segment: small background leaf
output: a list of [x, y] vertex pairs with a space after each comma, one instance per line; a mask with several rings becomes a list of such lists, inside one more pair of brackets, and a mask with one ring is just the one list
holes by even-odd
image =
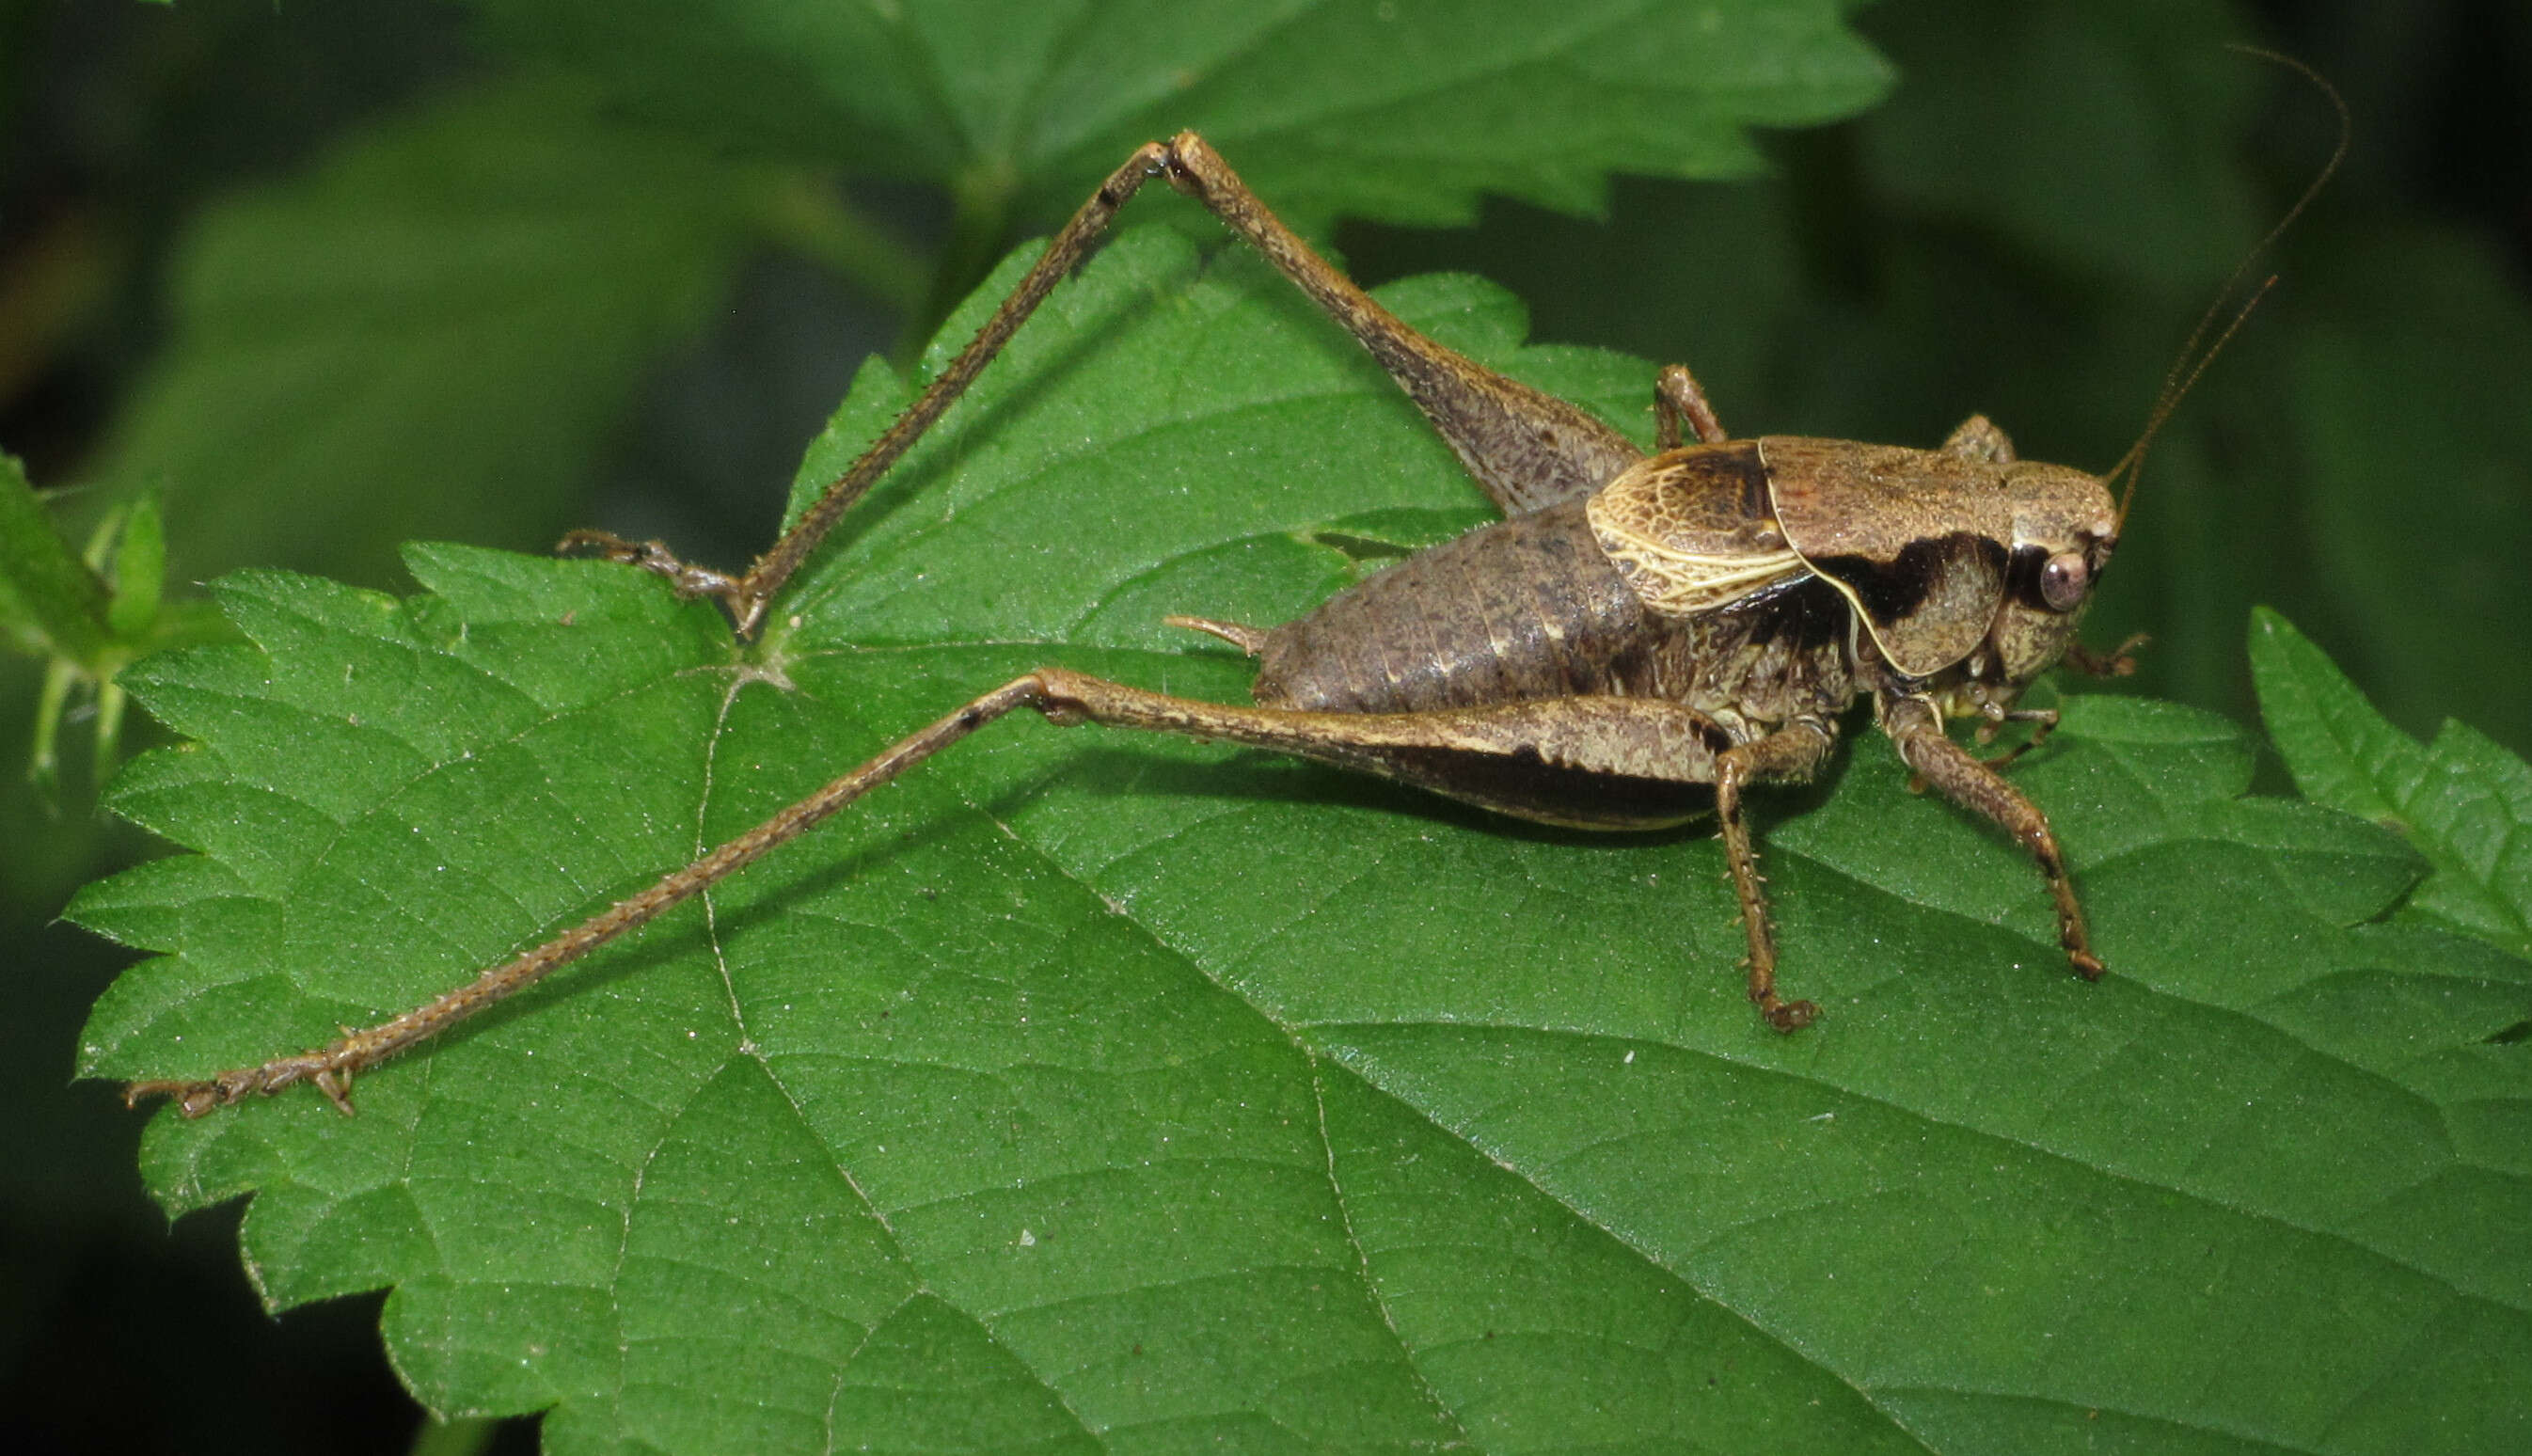
[[107, 595], [101, 582], [63, 536], [16, 458], [0, 452], [0, 626], [24, 652], [60, 655], [84, 666], [94, 662], [108, 640]]
[[202, 225], [179, 269], [177, 338], [122, 419], [95, 474], [118, 491], [164, 484], [173, 568], [188, 579], [255, 560], [388, 580], [396, 543], [415, 535], [484, 533], [518, 542], [555, 535], [570, 524], [593, 458], [663, 344], [689, 333], [725, 286], [757, 199], [773, 185], [687, 143], [598, 124], [584, 95], [554, 86], [511, 86], [463, 96], [385, 125], [299, 182], [227, 204]]
[[[2087, 697], [2020, 778], [2062, 827], [2115, 975], [2095, 987], [2066, 976], [2037, 877], [1999, 838], [1922, 797], [1870, 737], [1767, 829], [1789, 976], [1829, 1018], [1801, 1038], [1764, 1031], [1742, 999], [1737, 921], [1710, 837], [1594, 838], [1513, 827], [1382, 786], [1218, 747], [1007, 723], [648, 932], [363, 1083], [355, 1122], [305, 1096], [150, 1128], [144, 1167], [172, 1209], [256, 1192], [241, 1236], [266, 1297], [283, 1305], [393, 1284], [383, 1320], [396, 1365], [435, 1408], [547, 1415], [552, 1449], [811, 1450], [924, 1431], [993, 1444], [1683, 1443], [1732, 1450], [2171, 1448], [2482, 1452], [2532, 1432], [2525, 1053], [2487, 1039], [2523, 1019], [2532, 966], [2472, 940], [2374, 920], [2417, 876], [2416, 858], [2382, 831], [2297, 802], [2250, 798], [2251, 744], [2222, 720], [2168, 704]], [[221, 599], [254, 646], [159, 660], [140, 691], [194, 746], [136, 764], [117, 807], [203, 853], [147, 864], [81, 897], [85, 924], [173, 955], [136, 968], [97, 1007], [85, 1065], [95, 1075], [193, 1073], [314, 1041], [435, 990], [748, 824], [915, 725], [1040, 661], [1237, 701], [1249, 665], [1154, 623], [1145, 607], [1270, 619], [1352, 571], [1318, 533], [1370, 511], [1465, 511], [1474, 491], [1382, 377], [1246, 254], [1205, 256], [1167, 228], [1126, 234], [1063, 294], [784, 601], [778, 630], [740, 654], [713, 610], [621, 569], [431, 547], [408, 557], [429, 595], [401, 601], [273, 572], [231, 578]], [[1525, 347], [1502, 294], [1461, 278], [1391, 290], [1392, 307], [1527, 378], [1649, 379], [1639, 361]], [[874, 366], [803, 472], [897, 407], [908, 387]], [[962, 337], [1017, 261], [945, 332]]]
[[118, 636], [137, 638], [147, 632], [159, 617], [166, 565], [163, 516], [156, 497], [145, 495], [132, 505], [123, 518], [114, 553], [113, 595], [108, 607], [108, 624]]
[[2384, 824], [2409, 839], [2437, 868], [2406, 907], [2409, 912], [2479, 935], [2518, 955], [2532, 955], [2532, 766], [2460, 722], [2448, 720], [2432, 744], [2423, 745], [2386, 722], [2325, 655], [2281, 616], [2264, 610], [2254, 620], [2251, 660], [2271, 732], [2304, 795], [2316, 802]]

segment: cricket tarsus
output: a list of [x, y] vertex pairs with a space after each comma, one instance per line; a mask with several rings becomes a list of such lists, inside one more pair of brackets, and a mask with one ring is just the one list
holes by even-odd
[[[1830, 754], [1843, 709], [1865, 697], [1918, 784], [1995, 823], [2030, 852], [2047, 883], [2069, 967], [2089, 980], [2103, 973], [2048, 819], [1997, 770], [2044, 738], [2056, 715], [2015, 706], [2025, 687], [2062, 660], [2096, 674], [2129, 671], [2135, 638], [2107, 655], [2084, 651], [2073, 636], [2126, 513], [2103, 476], [2020, 460], [2005, 432], [1974, 415], [1932, 451], [1783, 437], [1733, 440], [1686, 367], [1664, 368], [1652, 390], [1658, 452], [1648, 457], [1588, 413], [1471, 362], [1405, 325], [1286, 228], [1196, 135], [1140, 146], [1077, 211], [972, 339], [743, 576], [688, 565], [662, 545], [577, 531], [562, 544], [663, 577], [684, 597], [716, 597], [742, 637], [827, 532], [947, 411], [1053, 289], [1085, 259], [1120, 208], [1153, 176], [1201, 202], [1359, 341], [1425, 415], [1507, 518], [1412, 555], [1280, 627], [1173, 616], [1260, 660], [1250, 707], [1201, 702], [1043, 667], [970, 701], [744, 834], [454, 991], [322, 1048], [200, 1079], [133, 1082], [127, 1100], [171, 1099], [187, 1117], [308, 1082], [347, 1114], [356, 1077], [683, 903], [996, 720], [1026, 706], [1059, 726], [1088, 723], [1231, 742], [1382, 776], [1516, 817], [1582, 829], [1640, 831], [1715, 814], [1748, 947], [1748, 996], [1766, 1024], [1790, 1032], [1813, 1022], [1819, 1007], [1777, 991], [1778, 946], [1744, 799], [1749, 786], [1808, 778]], [[2028, 743], [1985, 763], [1945, 735], [1946, 716], [2033, 725]], [[2224, 337], [2176, 368], [2146, 433], [2115, 471], [2133, 478], [2147, 441]]]
[[589, 555], [641, 569], [667, 580], [681, 598], [716, 597], [728, 607], [741, 587], [738, 580], [718, 571], [682, 562], [662, 541], [636, 543], [604, 531], [583, 529], [569, 532], [557, 543], [556, 552], [562, 554]]

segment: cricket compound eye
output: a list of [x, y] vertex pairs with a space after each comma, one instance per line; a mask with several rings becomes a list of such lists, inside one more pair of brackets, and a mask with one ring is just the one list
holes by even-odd
[[2051, 556], [2043, 566], [2040, 576], [2040, 589], [2043, 600], [2050, 610], [2060, 612], [2070, 612], [2083, 603], [2089, 592], [2091, 573], [2083, 553], [2069, 552]]

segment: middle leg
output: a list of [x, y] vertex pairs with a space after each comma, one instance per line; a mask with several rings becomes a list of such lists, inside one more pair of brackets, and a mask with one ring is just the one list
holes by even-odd
[[2044, 814], [2004, 777], [1951, 740], [1943, 729], [1939, 710], [1924, 696], [1889, 696], [1875, 702], [1879, 720], [1909, 770], [1955, 803], [1978, 812], [2006, 830], [2033, 854], [2047, 882], [2054, 902], [2061, 945], [2075, 973], [2088, 980], [2100, 979], [2105, 968], [2091, 947], [2085, 920], [2059, 846]]
[[1815, 1019], [1819, 1010], [1811, 1000], [1784, 1001], [1774, 988], [1777, 954], [1774, 933], [1755, 851], [1742, 810], [1741, 797], [1745, 785], [1753, 780], [1800, 778], [1814, 769], [1833, 747], [1833, 736], [1826, 723], [1806, 719], [1719, 755], [1715, 775], [1716, 808], [1729, 870], [1739, 903], [1748, 943], [1748, 997], [1770, 1024], [1780, 1031], [1798, 1030]]

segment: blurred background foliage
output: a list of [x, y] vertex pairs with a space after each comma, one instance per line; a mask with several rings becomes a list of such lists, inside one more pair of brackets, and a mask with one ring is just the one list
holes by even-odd
[[[2346, 170], [2274, 256], [2282, 285], [2162, 437], [2091, 635], [2154, 634], [2136, 689], [2250, 716], [2243, 631], [2253, 602], [2278, 606], [2413, 733], [2457, 716], [2519, 751], [2532, 747], [2532, 592], [2518, 566], [2532, 541], [2532, 9], [2503, 0], [2207, 4], [2194, 0], [1884, 0], [1855, 17], [1900, 77], [1887, 102], [1845, 125], [1766, 136], [1755, 175], [1712, 184], [1617, 178], [1602, 197], [1543, 182], [1466, 219], [1443, 198], [1391, 214], [1437, 226], [1337, 224], [1335, 246], [1367, 282], [1445, 268], [1485, 273], [1530, 302], [1534, 335], [1693, 364], [1733, 430], [1932, 443], [1973, 408], [1996, 418], [2030, 455], [2101, 469], [2127, 446], [2181, 337], [2228, 270], [2310, 177], [2332, 144], [2329, 107], [2295, 77], [2220, 49], [2244, 39], [2306, 57], [2347, 94], [2357, 129]], [[1069, 155], [1026, 181], [970, 172], [931, 187], [920, 134], [892, 136], [850, 168], [749, 148], [749, 108], [709, 117], [679, 80], [601, 58], [579, 76], [532, 4], [0, 1], [0, 447], [21, 456], [73, 543], [144, 497], [163, 500], [169, 594], [242, 564], [281, 564], [403, 590], [394, 544], [423, 536], [538, 551], [570, 524], [670, 538], [692, 557], [739, 564], [768, 541], [791, 468], [864, 355], [904, 352], [996, 256], [1061, 217], [1108, 159]], [[65, 1086], [78, 1023], [115, 958], [49, 920], [72, 886], [148, 847], [93, 813], [92, 777], [72, 752], [48, 794], [26, 782], [45, 664], [0, 656], [0, 909], [10, 1010], [0, 1025], [0, 1438], [16, 1449], [403, 1449], [418, 1419], [380, 1361], [370, 1301], [264, 1317], [237, 1275], [230, 1213], [167, 1230], [132, 1172], [138, 1124], [100, 1085]], [[1305, 217], [1344, 218], [1342, 181], [1299, 198]], [[1270, 200], [1300, 184], [1251, 172]]]

